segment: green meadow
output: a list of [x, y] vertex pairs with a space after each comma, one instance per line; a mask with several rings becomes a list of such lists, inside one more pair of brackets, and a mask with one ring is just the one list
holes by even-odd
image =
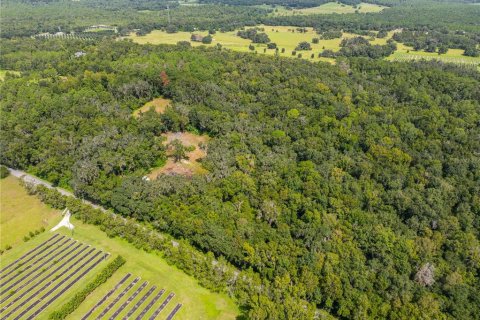
[[318, 14], [339, 14], [356, 13], [354, 12], [363, 13], [379, 12], [385, 9], [386, 7], [374, 4], [365, 3], [361, 3], [355, 7], [350, 5], [344, 4], [337, 2], [330, 2], [319, 6], [308, 8], [296, 9], [279, 6], [274, 7], [267, 5], [263, 5], [258, 7], [269, 9], [274, 9], [272, 15], [277, 16], [305, 15]]
[[[329, 50], [336, 51], [340, 50], [341, 39], [354, 37], [359, 35], [348, 33], [343, 33], [342, 38], [327, 40], [320, 39], [318, 44], [313, 44], [311, 39], [320, 37], [313, 28], [305, 28], [307, 32], [298, 32], [297, 27], [289, 26], [271, 26], [259, 25], [269, 37], [272, 42], [276, 43], [279, 50], [277, 53], [275, 49], [268, 49], [266, 44], [254, 44], [250, 40], [241, 38], [237, 36], [237, 31], [227, 32], [218, 32], [213, 35], [213, 40], [211, 44], [206, 44], [190, 41], [191, 34], [199, 34], [203, 36], [208, 35], [207, 31], [199, 31], [194, 33], [186, 32], [169, 33], [159, 30], [155, 30], [144, 36], [138, 36], [132, 33], [127, 37], [137, 43], [144, 44], [148, 43], [153, 44], [176, 44], [180, 41], [189, 41], [193, 47], [202, 46], [215, 46], [219, 43], [224, 48], [236, 51], [270, 55], [278, 54], [279, 56], [286, 57], [298, 58], [298, 53], [302, 54], [302, 58], [312, 61], [323, 61], [334, 63], [334, 59], [318, 57], [318, 54], [325, 50]], [[449, 63], [467, 64], [476, 66], [480, 66], [480, 57], [469, 57], [463, 56], [463, 50], [455, 49], [450, 49], [446, 54], [438, 55], [438, 53], [429, 53], [421, 51], [415, 51], [411, 48], [400, 43], [397, 43], [397, 51], [385, 59], [393, 61], [399, 61], [425, 59], [430, 60], [435, 59]], [[395, 31], [390, 31], [387, 37], [369, 39], [371, 44], [385, 45], [392, 36]], [[312, 50], [308, 51], [296, 51], [296, 55], [291, 55], [298, 44], [303, 41], [307, 41], [311, 44]], [[254, 45], [255, 49], [253, 51], [249, 49], [250, 44]], [[285, 49], [283, 53], [281, 49]], [[314, 57], [310, 57], [313, 53]]]

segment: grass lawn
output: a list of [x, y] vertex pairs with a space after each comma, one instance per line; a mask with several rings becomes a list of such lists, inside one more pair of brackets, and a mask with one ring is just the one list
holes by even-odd
[[31, 231], [35, 231], [43, 227], [48, 230], [61, 220], [60, 211], [49, 208], [36, 198], [28, 195], [20, 184], [20, 180], [12, 176], [8, 176], [7, 178], [0, 180], [0, 216], [1, 220], [0, 229], [0, 245], [2, 249], [8, 245], [15, 246], [23, 243], [23, 237]]
[[[128, 261], [108, 281], [93, 292], [68, 319], [79, 319], [127, 273], [132, 273], [130, 281], [137, 276], [141, 277], [141, 281], [125, 296], [118, 303], [108, 315], [112, 313], [145, 281], [149, 281], [149, 285], [139, 295], [119, 316], [123, 317], [140, 297], [153, 285], [157, 286], [156, 294], [160, 288], [167, 290], [146, 316], [148, 317], [170, 292], [174, 292], [175, 296], [160, 314], [160, 318], [165, 317], [174, 308], [177, 303], [182, 303], [182, 307], [174, 319], [235, 319], [239, 313], [238, 308], [233, 301], [225, 294], [214, 293], [200, 286], [196, 280], [175, 267], [170, 265], [157, 254], [142, 251], [120, 238], [109, 238], [96, 226], [84, 224], [80, 221], [72, 218], [71, 222], [75, 225], [74, 233], [62, 227], [57, 232], [73, 238], [83, 243], [88, 244], [95, 248], [111, 254], [109, 260], [120, 254]], [[49, 227], [55, 225], [61, 218], [58, 211], [50, 209], [33, 196], [28, 196], [15, 177], [8, 177], [1, 181], [1, 223], [2, 239], [19, 239], [10, 251], [3, 254], [0, 262], [1, 266], [5, 266], [52, 236], [50, 232], [44, 232], [27, 242], [23, 242], [22, 237], [31, 230], [42, 224], [42, 218], [36, 217], [49, 217]], [[43, 311], [37, 319], [47, 319], [51, 312], [58, 309], [72, 297], [75, 292], [83, 288], [107, 265], [103, 261], [61, 297]], [[105, 307], [123, 288], [123, 287], [92, 315], [97, 316]], [[142, 310], [146, 302], [132, 315], [133, 319]], [[18, 211], [23, 214], [17, 216]], [[152, 295], [147, 301], [153, 298]]]
[[315, 7], [299, 9], [288, 9], [284, 7], [278, 6], [274, 8], [272, 6], [264, 5], [259, 7], [270, 9], [274, 9], [273, 16], [307, 15], [316, 14], [340, 14], [355, 13], [357, 9], [359, 13], [379, 12], [385, 9], [386, 7], [374, 4], [364, 3], [360, 3], [355, 9], [353, 6], [344, 4], [337, 2], [331, 2]]

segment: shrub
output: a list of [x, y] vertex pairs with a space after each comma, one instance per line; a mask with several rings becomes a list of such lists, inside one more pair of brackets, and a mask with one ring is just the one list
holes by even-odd
[[10, 173], [6, 166], [0, 165], [0, 177], [1, 179], [6, 178]]
[[70, 314], [77, 309], [80, 304], [86, 299], [88, 295], [94, 291], [99, 286], [107, 281], [126, 261], [122, 256], [117, 256], [114, 260], [109, 263], [97, 276], [94, 280], [87, 285], [83, 290], [78, 292], [66, 303], [61, 307], [61, 309], [50, 314], [49, 319], [64, 319]]
[[178, 41], [177, 44], [178, 46], [185, 47], [191, 47], [191, 43], [188, 41]]
[[276, 49], [277, 47], [276, 43], [271, 42], [267, 44], [267, 48], [270, 49]]
[[168, 25], [165, 29], [166, 32], [169, 33], [176, 33], [178, 32], [178, 28], [176, 26], [172, 25]]
[[203, 37], [202, 42], [204, 44], [208, 44], [212, 43], [213, 37], [212, 39], [211, 35], [206, 35], [208, 36]]
[[305, 41], [301, 42], [300, 42], [295, 49], [296, 50], [300, 51], [303, 50], [311, 50], [311, 46], [310, 43], [309, 43]]

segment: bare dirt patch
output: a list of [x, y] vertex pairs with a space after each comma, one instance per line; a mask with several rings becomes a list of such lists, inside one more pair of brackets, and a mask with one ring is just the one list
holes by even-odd
[[157, 98], [153, 100], [148, 102], [143, 106], [141, 108], [137, 109], [133, 112], [133, 116], [137, 118], [143, 113], [147, 112], [153, 107], [156, 113], [163, 113], [167, 107], [171, 104], [171, 100], [162, 98]]
[[[178, 175], [191, 176], [195, 174], [202, 174], [207, 172], [198, 161], [200, 159], [206, 156], [206, 151], [205, 146], [209, 136], [203, 135], [198, 135], [188, 132], [171, 132], [163, 135], [167, 140], [163, 143], [166, 145], [177, 139], [185, 146], [188, 147], [192, 146], [195, 148], [193, 151], [187, 152], [188, 160], [183, 160], [175, 162], [173, 158], [169, 156], [165, 165], [159, 168], [153, 169], [151, 173], [147, 175], [152, 180], [163, 174], [168, 175]], [[171, 150], [167, 150], [167, 155], [171, 155]]]

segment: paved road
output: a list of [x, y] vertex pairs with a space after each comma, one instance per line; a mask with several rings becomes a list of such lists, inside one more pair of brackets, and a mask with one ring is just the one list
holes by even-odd
[[[61, 193], [63, 195], [71, 197], [76, 197], [73, 193], [69, 191], [59, 187], [55, 187], [50, 183], [32, 175], [20, 170], [9, 168], [7, 169], [9, 170], [11, 175], [23, 180], [29, 183], [31, 183], [35, 185], [42, 185], [46, 187], [51, 189], [55, 189]], [[103, 211], [106, 211], [106, 209], [91, 202], [86, 200], [81, 200], [85, 203], [88, 204], [97, 209], [99, 209]]]
[[[10, 174], [27, 182], [36, 185], [41, 185], [45, 186], [49, 188], [54, 188], [51, 183], [47, 182], [27, 173], [23, 171], [10, 168], [7, 169], [10, 171]], [[64, 189], [60, 188], [55, 188], [62, 194], [68, 196], [74, 197], [74, 194]]]

